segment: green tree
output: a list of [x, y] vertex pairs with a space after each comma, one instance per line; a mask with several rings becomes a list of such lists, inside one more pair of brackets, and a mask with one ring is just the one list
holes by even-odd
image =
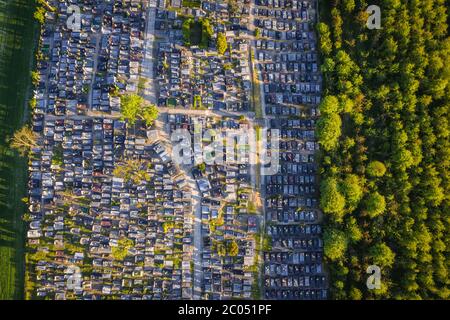
[[349, 299], [354, 300], [361, 300], [362, 298], [362, 293], [359, 289], [355, 287], [351, 287], [349, 291]]
[[332, 261], [338, 260], [344, 257], [345, 253], [347, 249], [347, 239], [344, 233], [338, 229], [330, 228], [325, 228], [323, 237], [324, 241], [324, 254]]
[[37, 0], [37, 3], [41, 5], [45, 9], [48, 11], [52, 11], [54, 12], [57, 10], [49, 4], [48, 1], [44, 0]]
[[217, 38], [217, 50], [220, 55], [223, 55], [227, 50], [228, 46], [226, 37], [224, 33], [220, 32], [219, 31]]
[[362, 184], [359, 177], [357, 175], [353, 174], [348, 174], [345, 178], [342, 183], [342, 190], [346, 200], [347, 205], [351, 208], [353, 209], [357, 206], [363, 195], [363, 191]]
[[362, 232], [358, 225], [356, 220], [355, 217], [349, 217], [349, 218], [346, 225], [346, 233], [348, 237], [349, 240], [353, 243], [355, 243], [362, 239]]
[[374, 177], [381, 177], [385, 175], [386, 169], [385, 165], [382, 162], [378, 161], [371, 161], [367, 167], [366, 171], [369, 176]]
[[201, 35], [201, 47], [206, 48], [208, 47], [209, 42], [211, 38], [214, 33], [214, 30], [212, 25], [209, 19], [205, 18], [201, 18], [200, 21], [202, 30]]
[[[327, 257], [330, 274], [330, 292], [333, 299], [360, 299], [364, 283], [366, 266], [374, 263], [384, 265], [382, 289], [363, 291], [363, 298], [388, 299], [448, 299], [450, 292], [448, 288], [448, 270], [445, 253], [447, 244], [449, 177], [450, 152], [448, 111], [449, 101], [450, 47], [448, 41], [448, 4], [439, 0], [415, 1], [386, 0], [389, 10], [383, 11], [383, 36], [367, 30], [367, 1], [335, 0], [321, 8], [321, 23], [317, 25], [324, 80], [324, 95], [338, 97], [339, 106], [336, 112], [332, 104], [323, 103], [317, 134], [322, 149], [319, 156], [321, 162], [320, 173], [322, 177], [336, 177], [339, 191], [345, 198], [343, 218], [337, 221], [334, 215], [325, 214], [325, 224], [343, 232], [349, 242], [349, 248], [340, 259], [332, 260]], [[342, 127], [331, 124], [330, 114], [341, 115]], [[360, 183], [352, 183], [350, 174], [357, 175]], [[389, 209], [389, 216], [381, 217]]]
[[327, 178], [322, 180], [320, 189], [321, 195], [320, 201], [321, 207], [325, 213], [335, 215], [336, 220], [340, 220], [343, 216], [345, 204], [345, 200], [344, 196], [340, 192], [338, 186], [337, 180], [334, 178]]
[[337, 97], [330, 95], [324, 97], [319, 106], [319, 109], [322, 115], [327, 115], [331, 114], [336, 113], [338, 112], [339, 102], [337, 98]]
[[377, 265], [381, 267], [391, 267], [393, 264], [395, 259], [395, 255], [393, 251], [384, 243], [379, 243], [372, 246], [369, 250], [369, 260], [373, 262], [373, 264]]
[[144, 98], [136, 94], [129, 94], [121, 96], [121, 108], [122, 120], [127, 120], [131, 124], [135, 124], [136, 120], [140, 119], [144, 120], [147, 126], [151, 126], [158, 116], [159, 112], [155, 105], [150, 105], [145, 102]]
[[44, 8], [40, 6], [39, 6], [35, 8], [37, 9], [36, 10], [33, 15], [36, 20], [42, 25], [45, 23], [45, 16], [46, 12]]
[[33, 97], [33, 99], [32, 97], [29, 101], [29, 106], [33, 111], [36, 108], [37, 104], [37, 99]]
[[197, 166], [199, 170], [203, 173], [206, 171], [206, 165], [205, 163], [201, 163]]
[[365, 202], [365, 206], [367, 214], [372, 218], [374, 218], [378, 216], [384, 212], [386, 207], [385, 198], [377, 192], [376, 192], [369, 194]]
[[113, 247], [112, 248], [112, 256], [115, 260], [122, 261], [129, 253], [129, 249], [131, 249], [132, 248], [134, 244], [132, 240], [127, 238], [122, 238], [118, 240], [118, 245]]
[[18, 151], [21, 156], [25, 156], [34, 148], [38, 147], [37, 140], [38, 137], [36, 133], [31, 130], [29, 126], [25, 126], [20, 129], [14, 132], [14, 134], [10, 142], [10, 147]]
[[233, 240], [228, 243], [228, 255], [231, 256], [237, 256], [239, 252], [239, 248], [238, 245], [235, 240]]
[[339, 96], [339, 104], [341, 112], [352, 113], [353, 109], [355, 104], [353, 99], [351, 99], [346, 95], [344, 94]]
[[238, 13], [239, 7], [237, 0], [228, 0], [229, 11], [231, 15], [236, 15], [234, 14]]
[[355, 0], [344, 0], [343, 3], [344, 10], [348, 13], [351, 13], [355, 8]]
[[330, 31], [328, 25], [322, 22], [318, 23], [317, 28], [320, 40], [320, 51], [326, 56], [330, 55], [332, 51], [332, 44], [330, 36]]
[[319, 143], [325, 151], [330, 151], [336, 148], [338, 144], [341, 133], [341, 117], [337, 114], [331, 114], [329, 115], [323, 116], [318, 120], [317, 125], [317, 131]]
[[140, 96], [136, 94], [129, 94], [121, 96], [121, 108], [122, 120], [127, 120], [130, 124], [134, 124], [138, 118], [143, 109], [145, 105], [144, 99]]
[[144, 107], [142, 113], [142, 118], [145, 122], [147, 126], [151, 126], [156, 119], [158, 118], [159, 112], [156, 106], [152, 104]]
[[119, 178], [123, 178], [126, 183], [131, 181], [135, 184], [139, 184], [142, 182], [150, 180], [150, 176], [147, 171], [149, 164], [145, 161], [138, 159], [128, 159], [121, 163], [117, 163], [113, 171], [113, 175]]
[[32, 83], [35, 87], [36, 86], [38, 85], [40, 80], [40, 76], [38, 72], [36, 71], [32, 71], [31, 74]]
[[225, 245], [219, 242], [220, 243], [217, 243], [216, 247], [218, 255], [221, 256], [221, 257], [226, 255], [226, 249]]

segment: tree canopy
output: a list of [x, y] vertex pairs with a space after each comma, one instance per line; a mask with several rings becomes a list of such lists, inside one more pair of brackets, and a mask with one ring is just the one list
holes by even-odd
[[338, 144], [339, 138], [341, 134], [341, 117], [337, 114], [328, 114], [330, 115], [323, 116], [318, 120], [317, 125], [318, 138], [320, 146], [326, 151], [330, 151], [336, 148]]
[[320, 190], [321, 192], [321, 206], [324, 212], [330, 214], [334, 215], [340, 219], [344, 209], [345, 205], [345, 199], [339, 190], [337, 181], [333, 178], [327, 178], [322, 181]]
[[127, 120], [130, 124], [134, 124], [139, 119], [144, 120], [147, 126], [151, 126], [158, 116], [159, 112], [155, 105], [147, 104], [144, 99], [144, 98], [136, 94], [128, 94], [121, 96], [121, 108], [122, 120]]
[[368, 195], [366, 201], [365, 200], [366, 210], [369, 216], [373, 218], [381, 214], [385, 211], [386, 205], [384, 196], [380, 195], [377, 191]]
[[345, 233], [336, 229], [326, 228], [323, 235], [324, 243], [324, 253], [331, 261], [339, 259], [343, 257], [347, 248], [347, 239]]
[[217, 50], [220, 55], [223, 55], [226, 51], [228, 47], [228, 45], [226, 37], [224, 33], [220, 32], [219, 31], [217, 38]]
[[367, 174], [372, 177], [381, 177], [385, 174], [386, 170], [386, 168], [382, 162], [378, 161], [373, 161], [369, 163], [367, 167]]
[[395, 256], [394, 252], [384, 243], [380, 243], [373, 246], [369, 249], [369, 258], [373, 263], [373, 264], [377, 265], [381, 267], [391, 267], [394, 262]]
[[29, 126], [25, 126], [20, 129], [14, 132], [14, 134], [10, 142], [10, 147], [16, 150], [22, 156], [26, 156], [32, 149], [37, 147], [37, 134], [31, 130]]

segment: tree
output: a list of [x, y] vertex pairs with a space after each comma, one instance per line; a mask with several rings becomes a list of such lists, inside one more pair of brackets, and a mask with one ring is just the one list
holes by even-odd
[[147, 126], [151, 126], [158, 116], [159, 112], [156, 106], [152, 105], [146, 104], [144, 98], [136, 94], [128, 94], [121, 97], [121, 108], [122, 120], [127, 120], [131, 124], [135, 124], [136, 120], [140, 119], [144, 120]]
[[42, 6], [46, 8], [46, 10], [55, 12], [57, 10], [49, 4], [46, 0], [37, 0], [38, 3]]
[[323, 116], [318, 120], [317, 125], [317, 131], [319, 143], [325, 151], [330, 151], [336, 148], [338, 144], [339, 138], [341, 134], [341, 117], [337, 114], [332, 114]]
[[324, 243], [324, 254], [332, 261], [338, 260], [344, 257], [345, 252], [347, 248], [347, 239], [344, 233], [338, 229], [330, 228], [325, 228], [323, 237]]
[[221, 257], [226, 255], [226, 248], [224, 244], [219, 242], [220, 243], [217, 243], [216, 247], [218, 255], [221, 256]]
[[330, 54], [332, 50], [332, 44], [330, 36], [330, 33], [328, 25], [322, 22], [318, 23], [317, 28], [320, 40], [320, 51], [326, 56], [330, 55]]
[[391, 267], [393, 264], [395, 259], [395, 255], [393, 251], [384, 243], [378, 243], [369, 249], [369, 258], [373, 263], [374, 264], [379, 266], [380, 267]]
[[147, 171], [149, 164], [145, 161], [137, 159], [127, 159], [122, 163], [116, 165], [113, 171], [113, 175], [120, 178], [124, 179], [125, 182], [129, 182], [131, 181], [135, 184], [140, 184], [141, 182], [150, 180], [150, 176]]
[[362, 295], [361, 291], [357, 288], [355, 287], [351, 287], [349, 291], [349, 299], [354, 300], [360, 300], [362, 299]]
[[346, 51], [342, 50], [339, 50], [336, 55], [336, 70], [338, 74], [339, 77], [343, 79], [350, 79], [354, 80], [355, 72], [359, 71], [357, 66], [353, 61]]
[[350, 99], [347, 95], [343, 94], [339, 96], [339, 101], [340, 111], [343, 112], [348, 113], [352, 113], [355, 103], [353, 99]]
[[144, 108], [142, 114], [142, 119], [145, 121], [146, 125], [150, 127], [157, 118], [158, 118], [159, 112], [156, 106], [152, 104], [145, 107]]
[[347, 13], [351, 13], [355, 8], [355, 1], [353, 0], [344, 0], [343, 3], [344, 9]]
[[325, 213], [332, 214], [336, 217], [337, 221], [341, 219], [344, 212], [343, 212], [345, 205], [345, 199], [338, 189], [338, 184], [336, 178], [325, 178], [321, 183], [320, 191], [321, 195], [320, 201], [321, 207]]
[[38, 147], [37, 140], [37, 134], [31, 130], [28, 126], [25, 126], [15, 132], [10, 142], [10, 147], [18, 151], [21, 156], [25, 156], [34, 148]]
[[219, 32], [217, 38], [217, 49], [219, 54], [222, 55], [225, 53], [228, 47], [227, 40], [225, 34], [221, 32]]
[[237, 256], [239, 252], [239, 248], [238, 245], [235, 240], [233, 240], [228, 243], [228, 255], [231, 256]]
[[206, 169], [206, 165], [203, 161], [203, 163], [201, 163], [197, 166], [198, 170], [199, 170], [203, 173], [205, 173]]
[[350, 217], [346, 225], [346, 233], [348, 237], [349, 240], [353, 243], [355, 243], [362, 239], [362, 235], [363, 237], [361, 230], [358, 225], [356, 220], [355, 217]]
[[45, 14], [46, 12], [44, 8], [40, 6], [39, 5], [36, 9], [36, 10], [33, 15], [34, 17], [41, 25], [45, 23]]
[[144, 107], [144, 99], [140, 96], [136, 94], [126, 94], [128, 95], [123, 95], [121, 98], [121, 108], [122, 120], [128, 120], [129, 124], [134, 124], [138, 118], [139, 114], [140, 116], [141, 111]]
[[367, 167], [366, 171], [369, 176], [374, 177], [381, 177], [385, 175], [386, 169], [385, 165], [382, 162], [378, 161], [371, 161]]
[[37, 104], [37, 99], [33, 97], [33, 99], [32, 97], [29, 101], [29, 106], [33, 111], [36, 108]]
[[339, 105], [339, 102], [336, 96], [329, 95], [324, 97], [319, 106], [319, 109], [322, 115], [327, 115], [335, 113], [337, 113]]
[[337, 49], [341, 48], [342, 42], [342, 27], [343, 21], [339, 10], [335, 7], [331, 9], [332, 23], [332, 27], [334, 38], [334, 47]]
[[114, 247], [113, 246], [111, 250], [112, 257], [116, 260], [122, 261], [128, 254], [129, 253], [129, 249], [133, 247], [134, 244], [132, 240], [127, 238], [122, 238], [118, 240], [118, 245]]
[[201, 36], [201, 47], [206, 48], [208, 47], [209, 42], [211, 38], [214, 33], [214, 30], [209, 19], [205, 18], [202, 18], [199, 20], [201, 24], [201, 31], [202, 29]]
[[348, 174], [343, 181], [341, 185], [342, 185], [342, 190], [346, 200], [347, 205], [351, 208], [353, 209], [357, 206], [363, 195], [362, 183], [361, 182], [358, 176], [354, 174]]
[[40, 80], [40, 76], [38, 72], [36, 71], [32, 71], [31, 74], [32, 83], [35, 87], [36, 86], [38, 85]]
[[369, 194], [365, 202], [365, 206], [367, 214], [372, 218], [374, 218], [378, 216], [385, 211], [386, 205], [384, 196], [380, 195], [377, 191], [373, 193]]
[[335, 67], [335, 63], [333, 59], [331, 58], [325, 58], [323, 64], [321, 66], [321, 71], [324, 73], [328, 73], [333, 72]]

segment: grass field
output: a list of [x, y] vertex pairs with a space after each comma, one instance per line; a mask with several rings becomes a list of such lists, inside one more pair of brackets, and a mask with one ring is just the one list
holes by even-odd
[[33, 18], [34, 6], [34, 1], [26, 0], [0, 0], [0, 299], [23, 299], [24, 271], [24, 225], [21, 218], [26, 208], [20, 199], [26, 195], [27, 167], [27, 161], [9, 150], [6, 139], [27, 120], [28, 113], [25, 107], [27, 94], [30, 85], [30, 71], [35, 43], [34, 39], [37, 33], [37, 24]]

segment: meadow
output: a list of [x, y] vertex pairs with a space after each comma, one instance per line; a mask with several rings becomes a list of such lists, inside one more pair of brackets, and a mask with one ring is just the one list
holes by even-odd
[[8, 140], [16, 129], [21, 127], [29, 118], [30, 114], [27, 104], [27, 98], [30, 94], [31, 86], [30, 72], [33, 66], [33, 54], [35, 49], [38, 30], [38, 25], [33, 17], [35, 6], [34, 1], [26, 0], [0, 0], [0, 300], [11, 299], [24, 299], [24, 246], [25, 226], [22, 220], [22, 216], [26, 211], [26, 207], [21, 199], [26, 196], [27, 170], [27, 160], [19, 156], [9, 148]]

